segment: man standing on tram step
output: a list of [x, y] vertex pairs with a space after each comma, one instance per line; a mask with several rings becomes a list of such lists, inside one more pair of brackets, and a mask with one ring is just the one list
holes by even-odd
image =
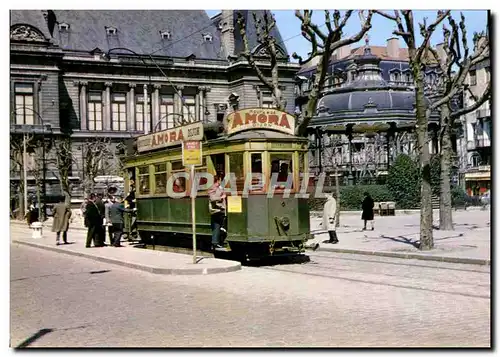
[[89, 202], [86, 208], [86, 213], [88, 228], [86, 243], [86, 248], [90, 248], [92, 241], [93, 241], [95, 247], [103, 247], [104, 243], [100, 239], [99, 233], [102, 228], [103, 220], [100, 212], [95, 202], [96, 198], [96, 194], [92, 193], [89, 198]]
[[[101, 216], [101, 221], [104, 222], [105, 214], [105, 205], [103, 201], [103, 197], [102, 193], [98, 193], [95, 202]], [[104, 244], [105, 246], [105, 229], [104, 225], [101, 224], [100, 228], [98, 231], [99, 236], [99, 240], [103, 246]]]
[[226, 196], [224, 191], [220, 184], [222, 178], [218, 173], [214, 179], [214, 183], [208, 191], [209, 197], [209, 210], [211, 217], [212, 241], [212, 245], [214, 249], [219, 248], [223, 248], [221, 240], [221, 228], [223, 228], [224, 221], [226, 212], [226, 207], [225, 200]]
[[57, 236], [56, 237], [56, 245], [60, 245], [60, 236], [62, 231], [64, 245], [65, 244], [68, 244], [67, 239], [67, 232], [69, 227], [69, 223], [72, 213], [71, 208], [67, 205], [62, 201], [56, 205], [55, 204], [53, 218], [52, 232], [56, 232]]
[[112, 245], [115, 247], [121, 247], [120, 241], [123, 233], [124, 223], [124, 218], [123, 216], [124, 212], [131, 212], [136, 209], [126, 209], [123, 202], [121, 198], [115, 197], [114, 202], [109, 209], [109, 218], [112, 225], [113, 237]]
[[336, 232], [336, 226], [337, 220], [336, 222], [337, 204], [336, 200], [332, 194], [326, 194], [327, 200], [324, 206], [323, 215], [323, 228], [327, 230], [329, 234], [329, 240], [323, 243], [330, 243], [335, 244], [339, 242]]

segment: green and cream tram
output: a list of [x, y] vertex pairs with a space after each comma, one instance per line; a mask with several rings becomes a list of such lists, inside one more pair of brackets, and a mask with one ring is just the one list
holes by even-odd
[[[240, 257], [255, 258], [286, 253], [303, 253], [306, 240], [310, 239], [309, 211], [307, 198], [303, 198], [299, 191], [305, 186], [300, 175], [308, 172], [307, 156], [308, 144], [307, 139], [293, 135], [295, 117], [274, 109], [259, 109], [240, 110], [229, 115], [225, 124], [219, 123], [203, 124], [199, 122], [136, 137], [136, 151], [125, 159], [125, 187], [130, 188], [130, 180], [134, 180], [136, 189], [137, 227], [141, 240], [147, 244], [153, 239], [155, 243], [167, 245], [171, 242], [182, 240], [188, 243], [192, 232], [190, 191], [192, 186], [188, 176], [171, 179], [189, 171], [182, 163], [182, 141], [202, 140], [202, 164], [195, 168], [196, 173], [220, 174], [224, 177], [232, 175], [235, 180], [224, 180], [227, 194], [227, 235], [225, 239], [225, 248]], [[197, 191], [195, 202], [197, 246], [202, 249], [210, 247], [211, 231], [209, 207], [207, 190]], [[172, 198], [168, 193], [173, 191], [183, 198]], [[269, 194], [271, 183], [274, 188], [273, 195]], [[263, 179], [259, 180], [252, 179], [255, 174]], [[172, 190], [166, 188], [173, 182]], [[201, 186], [207, 182], [197, 182]], [[274, 173], [274, 181], [270, 180]]]

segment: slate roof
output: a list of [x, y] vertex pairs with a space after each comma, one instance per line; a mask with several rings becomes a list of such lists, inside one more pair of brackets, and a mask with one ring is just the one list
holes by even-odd
[[[97, 48], [105, 52], [114, 47], [123, 47], [128, 48], [140, 54], [149, 54], [153, 52], [159, 56], [184, 57], [194, 54], [197, 58], [210, 59], [221, 59], [221, 42], [219, 33], [204, 10], [53, 10], [57, 23], [67, 23], [70, 27], [68, 31], [60, 31], [56, 24], [51, 40], [65, 50], [85, 51], [90, 52]], [[46, 37], [51, 38], [48, 27], [41, 10], [11, 10], [10, 25], [23, 23], [30, 24], [36, 27], [44, 33]], [[113, 27], [117, 29], [117, 35], [110, 35], [106, 33], [105, 27]], [[171, 39], [161, 39], [160, 31], [170, 31]], [[203, 34], [212, 34], [212, 41], [208, 42], [204, 40]]]
[[[255, 12], [259, 20], [259, 18], [263, 19], [263, 16], [267, 11], [268, 15], [272, 15], [270, 11], [266, 10], [234, 10], [234, 27], [235, 49], [235, 55], [239, 55], [240, 53], [244, 51], [244, 47], [242, 39], [239, 30], [239, 26], [237, 22], [238, 13], [241, 13], [245, 19], [246, 25], [246, 33], [248, 38], [249, 46], [251, 51], [255, 49], [258, 45], [253, 14]], [[272, 36], [276, 39], [276, 44], [282, 48], [286, 56], [289, 56], [286, 47], [286, 43], [284, 43], [278, 28], [277, 25], [271, 31]]]

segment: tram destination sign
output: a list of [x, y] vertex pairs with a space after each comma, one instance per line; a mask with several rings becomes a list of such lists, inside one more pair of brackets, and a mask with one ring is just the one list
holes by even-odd
[[137, 150], [140, 152], [144, 152], [182, 144], [183, 141], [199, 141], [203, 139], [203, 134], [204, 134], [202, 121], [165, 130], [137, 137]]
[[244, 130], [255, 129], [266, 129], [279, 131], [290, 135], [294, 135], [295, 127], [295, 117], [285, 112], [276, 109], [260, 108], [250, 108], [248, 109], [243, 109], [230, 114], [227, 118], [227, 134], [231, 135]]

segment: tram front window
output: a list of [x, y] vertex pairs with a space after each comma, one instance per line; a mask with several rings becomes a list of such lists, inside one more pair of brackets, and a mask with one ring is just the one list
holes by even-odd
[[274, 173], [277, 177], [277, 188], [282, 189], [286, 188], [286, 184], [289, 177], [291, 185], [290, 188], [293, 188], [293, 181], [292, 177], [293, 171], [292, 159], [293, 155], [292, 153], [288, 154], [277, 154], [274, 153], [270, 154], [271, 168], [271, 181]]

